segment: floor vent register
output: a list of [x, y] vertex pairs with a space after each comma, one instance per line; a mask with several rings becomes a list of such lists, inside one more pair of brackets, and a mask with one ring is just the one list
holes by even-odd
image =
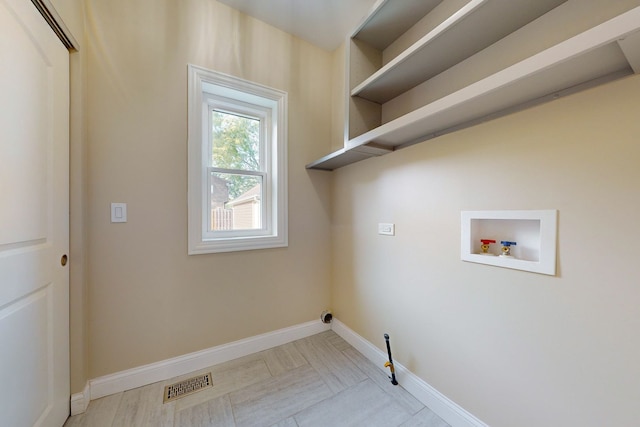
[[190, 378], [171, 385], [165, 386], [164, 393], [163, 403], [170, 402], [180, 398], [197, 392], [211, 387], [213, 386], [211, 373], [205, 374]]

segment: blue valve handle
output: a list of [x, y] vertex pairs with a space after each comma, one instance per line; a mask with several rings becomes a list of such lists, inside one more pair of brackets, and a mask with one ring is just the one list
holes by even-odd
[[514, 246], [518, 245], [517, 244], [516, 242], [506, 241], [501, 241], [500, 243], [504, 246], [509, 247], [513, 245]]

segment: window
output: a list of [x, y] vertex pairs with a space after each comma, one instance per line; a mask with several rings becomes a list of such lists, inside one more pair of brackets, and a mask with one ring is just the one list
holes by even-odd
[[213, 253], [287, 246], [287, 202], [286, 141], [287, 93], [220, 73], [189, 65], [188, 119], [189, 123], [188, 150], [188, 216], [189, 254]]

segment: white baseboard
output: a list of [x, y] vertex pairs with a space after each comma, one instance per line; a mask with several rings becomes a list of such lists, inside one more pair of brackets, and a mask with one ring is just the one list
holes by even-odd
[[81, 414], [85, 412], [89, 404], [90, 400], [90, 384], [88, 380], [82, 392], [73, 394], [71, 397], [71, 416]]
[[[85, 412], [91, 400], [143, 386], [202, 369], [284, 344], [331, 329], [378, 366], [382, 367], [387, 360], [387, 354], [356, 333], [334, 317], [331, 325], [324, 324], [318, 320], [305, 323], [173, 358], [89, 380], [83, 391], [71, 396], [71, 415], [77, 415]], [[489, 427], [481, 421], [439, 392], [399, 363], [394, 362], [395, 371], [401, 386], [453, 427]]]
[[[91, 400], [161, 381], [185, 374], [284, 344], [322, 332], [330, 329], [330, 325], [321, 322], [317, 320], [218, 346], [135, 368], [89, 380], [89, 394]], [[80, 396], [76, 400], [79, 409]], [[85, 399], [87, 406], [89, 399]]]
[[[487, 425], [442, 394], [400, 364], [394, 361], [396, 375], [403, 388], [453, 427], [488, 427]], [[382, 368], [388, 359], [387, 353], [381, 350], [356, 333], [334, 317], [332, 323], [332, 330], [355, 348], [376, 365]]]

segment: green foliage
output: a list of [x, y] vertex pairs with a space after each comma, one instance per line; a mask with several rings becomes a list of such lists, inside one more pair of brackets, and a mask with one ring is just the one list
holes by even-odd
[[[212, 155], [212, 166], [220, 168], [256, 171], [260, 170], [259, 147], [259, 139], [260, 121], [232, 114], [214, 111], [212, 115], [213, 144]], [[224, 175], [223, 178], [228, 182], [229, 196], [230, 200], [235, 199], [256, 185], [256, 177], [243, 175]]]

